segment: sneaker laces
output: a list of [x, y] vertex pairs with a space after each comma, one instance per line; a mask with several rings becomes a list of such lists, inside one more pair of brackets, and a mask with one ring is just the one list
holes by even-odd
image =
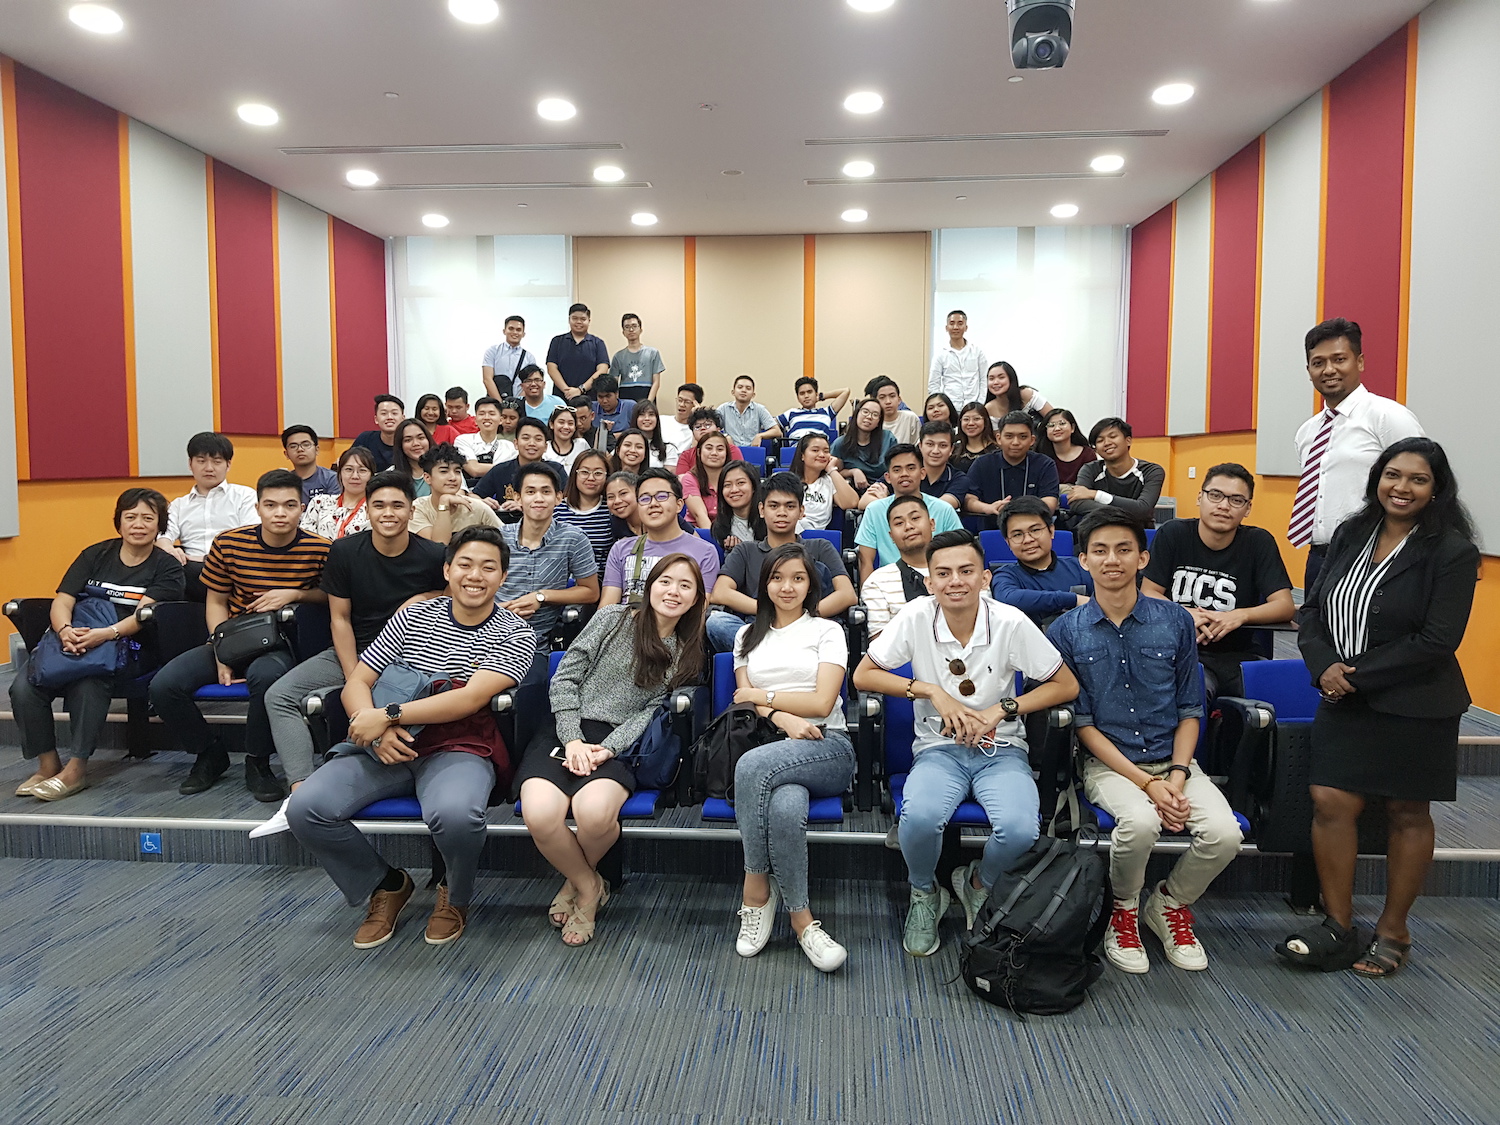
[[1117, 946], [1123, 949], [1144, 949], [1139, 931], [1137, 910], [1116, 906], [1113, 911], [1110, 924], [1110, 928], [1114, 935]]
[[913, 897], [911, 904], [911, 913], [916, 917], [919, 911], [930, 919], [933, 925], [936, 926], [938, 915], [938, 907], [941, 900], [941, 892], [935, 891], [929, 894], [919, 894]]
[[820, 921], [814, 920], [804, 930], [799, 940], [805, 948], [820, 954], [831, 952], [836, 943], [822, 928]]
[[767, 914], [765, 906], [755, 907], [743, 903], [737, 912], [740, 922], [740, 931], [741, 937], [754, 941], [759, 939]]
[[1180, 905], [1175, 907], [1163, 907], [1163, 916], [1170, 931], [1174, 944], [1180, 946], [1193, 946], [1198, 944], [1193, 929], [1194, 918], [1189, 905]]

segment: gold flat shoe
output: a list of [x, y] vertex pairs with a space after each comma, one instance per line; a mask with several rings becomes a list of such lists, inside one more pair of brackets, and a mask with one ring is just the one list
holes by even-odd
[[48, 779], [44, 778], [39, 774], [34, 774], [19, 785], [14, 792], [16, 797], [32, 796], [35, 786]]
[[72, 785], [68, 785], [57, 776], [38, 783], [31, 789], [31, 796], [44, 801], [54, 801], [76, 794], [89, 786], [86, 778]]

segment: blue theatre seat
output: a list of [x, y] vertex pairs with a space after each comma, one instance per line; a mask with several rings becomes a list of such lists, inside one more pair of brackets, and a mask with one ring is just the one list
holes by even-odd
[[763, 474], [766, 466], [767, 452], [763, 446], [738, 446], [746, 462], [755, 465]]
[[[1002, 531], [992, 529], [979, 532], [981, 547], [984, 554], [987, 568], [993, 571], [1003, 564], [1016, 561], [1016, 557], [1008, 544]], [[1071, 556], [1074, 552], [1074, 540], [1073, 533], [1069, 531], [1055, 531], [1053, 537], [1053, 552], [1060, 556]]]

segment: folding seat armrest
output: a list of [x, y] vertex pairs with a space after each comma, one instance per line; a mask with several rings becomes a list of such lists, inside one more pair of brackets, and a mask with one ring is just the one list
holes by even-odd
[[1051, 729], [1055, 730], [1067, 728], [1073, 725], [1075, 715], [1071, 704], [1065, 704], [1048, 709], [1048, 724]]
[[[147, 625], [153, 620], [154, 614], [154, 604], [146, 604], [139, 607], [135, 612], [134, 616], [141, 625]], [[9, 607], [7, 606], [6, 612], [9, 613]]]
[[874, 808], [881, 764], [884, 734], [883, 723], [885, 707], [884, 696], [878, 693], [860, 692], [856, 698], [856, 712], [858, 723], [855, 736], [857, 771], [855, 782], [855, 804], [862, 811], [868, 811]]
[[1274, 786], [1276, 709], [1270, 702], [1230, 696], [1220, 696], [1213, 702], [1224, 718], [1218, 733], [1218, 745], [1212, 748], [1212, 757], [1231, 807], [1254, 822], [1261, 819], [1261, 806], [1268, 800]]
[[[846, 571], [858, 591], [860, 585], [859, 576], [859, 555], [858, 548], [851, 546], [842, 549], [841, 554]], [[852, 534], [848, 539], [852, 541]]]
[[278, 621], [282, 624], [290, 624], [294, 622], [296, 617], [296, 608], [295, 604], [289, 604], [276, 611]]
[[707, 724], [709, 707], [711, 700], [709, 685], [703, 684], [679, 688], [670, 695], [668, 701], [682, 752], [675, 785], [664, 792], [665, 807], [689, 806], [693, 804], [691, 751], [696, 739]]
[[311, 718], [315, 716], [326, 715], [325, 696], [331, 692], [342, 690], [337, 688], [316, 690], [304, 697], [301, 703], [301, 710], [304, 717]]
[[490, 710], [497, 715], [508, 713], [513, 713], [515, 706], [515, 688], [495, 694], [490, 701]]
[[4, 603], [3, 612], [7, 617], [13, 617], [20, 611], [20, 601], [17, 599], [9, 599]]

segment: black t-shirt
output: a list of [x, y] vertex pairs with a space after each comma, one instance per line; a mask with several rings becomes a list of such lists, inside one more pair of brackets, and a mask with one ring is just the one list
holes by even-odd
[[401, 604], [416, 595], [447, 588], [442, 571], [446, 552], [444, 546], [414, 534], [410, 535], [406, 550], [400, 556], [388, 557], [374, 547], [371, 531], [364, 531], [335, 541], [330, 549], [321, 579], [321, 589], [330, 596], [348, 599], [351, 603], [351, 622], [357, 649], [361, 651], [375, 639]]
[[[1292, 585], [1275, 540], [1267, 530], [1243, 525], [1225, 550], [1213, 551], [1200, 539], [1198, 519], [1179, 519], [1167, 522], [1156, 534], [1144, 577], [1162, 586], [1170, 599], [1186, 607], [1215, 611], [1226, 611], [1263, 605], [1271, 595]], [[1241, 627], [1215, 643], [1200, 646], [1207, 652], [1245, 652], [1253, 648], [1248, 630]]]
[[156, 601], [181, 601], [184, 594], [185, 576], [183, 568], [172, 555], [157, 546], [143, 563], [133, 567], [125, 565], [119, 557], [123, 539], [115, 538], [86, 547], [69, 567], [57, 589], [58, 593], [80, 598], [88, 587], [92, 596], [107, 596], [115, 606], [118, 620], [123, 620], [133, 614], [146, 597]]
[[[492, 498], [502, 503], [519, 497], [514, 488], [516, 476], [522, 466], [516, 458], [494, 466], [486, 472], [474, 488], [474, 494], [482, 498]], [[553, 473], [560, 494], [566, 487], [566, 474], [558, 463], [544, 460], [538, 463]]]
[[[758, 598], [764, 564], [772, 549], [765, 540], [739, 544], [726, 558], [719, 572], [735, 581], [737, 591], [752, 598]], [[804, 548], [819, 574], [821, 598], [833, 593], [833, 582], [838, 576], [847, 574], [838, 552], [827, 539], [796, 537]]]

